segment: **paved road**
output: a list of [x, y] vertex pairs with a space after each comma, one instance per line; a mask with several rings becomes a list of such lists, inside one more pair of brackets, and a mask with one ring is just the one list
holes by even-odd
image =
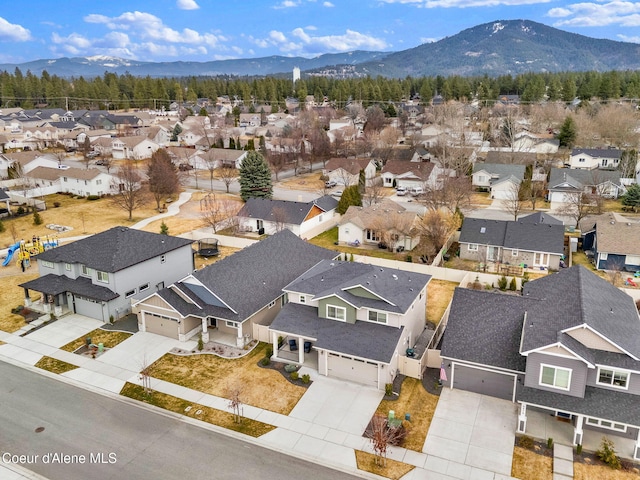
[[[28, 455], [27, 462], [38, 455], [36, 463], [23, 463], [23, 466], [52, 480], [162, 479], [173, 480], [178, 478], [201, 479], [293, 479], [303, 476], [320, 480], [351, 479], [355, 477], [207, 430], [136, 406], [89, 392], [5, 363], [0, 362], [0, 455], [0, 462], [8, 459], [7, 455]], [[73, 457], [70, 464], [51, 464], [54, 455], [86, 455], [85, 464]], [[101, 455], [104, 463], [90, 463], [91, 455]], [[50, 463], [43, 463], [43, 457], [48, 453]], [[45, 427], [41, 433], [36, 432], [37, 427]]]

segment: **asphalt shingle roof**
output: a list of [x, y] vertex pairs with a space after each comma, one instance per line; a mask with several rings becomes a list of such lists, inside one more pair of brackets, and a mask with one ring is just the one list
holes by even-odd
[[152, 233], [119, 226], [105, 231], [41, 253], [37, 256], [38, 260], [43, 260], [58, 263], [83, 264], [90, 268], [109, 273], [116, 272], [177, 249], [192, 244], [192, 240], [166, 235]]
[[568, 189], [562, 186], [565, 182], [572, 186], [568, 190], [578, 190], [582, 191], [585, 186], [591, 186], [600, 185], [609, 181], [613, 184], [620, 186], [620, 172], [616, 170], [584, 170], [561, 168], [552, 168], [548, 186], [549, 189]]
[[595, 225], [596, 237], [596, 247], [598, 252], [625, 255], [640, 255], [640, 223], [634, 220], [627, 219], [613, 212], [609, 212], [594, 218], [586, 219], [581, 224], [583, 232], [592, 230]]
[[317, 308], [310, 306], [288, 303], [283, 308], [270, 326], [270, 330], [313, 339], [316, 347], [330, 351], [390, 364], [403, 329], [367, 322], [357, 321], [353, 324], [318, 317]]
[[448, 323], [443, 336], [441, 354], [443, 356], [520, 372], [525, 372], [525, 358], [519, 352], [520, 339], [525, 311], [535, 305], [530, 300], [519, 295], [499, 294], [491, 292], [456, 288], [452, 302]]
[[497, 178], [501, 178], [513, 176], [521, 180], [524, 178], [525, 170], [526, 169], [525, 165], [504, 164], [496, 163], [474, 163], [473, 173], [479, 172], [484, 170], [485, 171], [493, 176], [497, 176]]
[[19, 286], [52, 295], [56, 295], [67, 292], [93, 299], [107, 302], [120, 296], [105, 287], [93, 284], [89, 278], [81, 277], [74, 279], [61, 275], [48, 274], [46, 275], [19, 285]]
[[542, 212], [535, 212], [531, 214], [520, 218], [519, 217], [518, 221], [524, 223], [535, 223], [540, 224], [559, 225], [563, 225], [562, 221], [546, 213]]
[[622, 155], [622, 151], [617, 149], [572, 149], [571, 156], [576, 156], [582, 154], [587, 154], [593, 157], [607, 158], [616, 159], [620, 159]]
[[325, 212], [336, 208], [338, 204], [338, 200], [328, 195], [326, 195], [318, 199], [310, 202], [297, 202], [259, 198], [250, 198], [243, 206], [236, 216], [243, 217], [275, 221], [296, 225], [302, 224], [310, 213], [314, 206], [316, 206]]

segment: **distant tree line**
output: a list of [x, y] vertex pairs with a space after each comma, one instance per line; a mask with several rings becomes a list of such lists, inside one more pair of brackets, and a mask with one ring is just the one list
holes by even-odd
[[307, 77], [296, 82], [295, 91], [291, 79], [276, 76], [258, 77], [236, 77], [232, 76], [163, 78], [141, 77], [125, 74], [106, 73], [102, 76], [91, 78], [63, 78], [44, 71], [40, 77], [28, 71], [24, 74], [17, 67], [13, 73], [0, 72], [0, 99], [3, 107], [21, 107], [27, 109], [41, 106], [80, 109], [168, 108], [172, 101], [195, 103], [198, 98], [208, 98], [212, 100], [224, 95], [241, 100], [248, 109], [256, 105], [269, 105], [273, 112], [285, 110], [285, 99], [293, 96], [301, 100], [312, 94], [318, 103], [326, 99], [338, 107], [343, 107], [350, 101], [362, 102], [365, 107], [376, 104], [389, 104], [385, 112], [389, 116], [395, 116], [396, 112], [392, 104], [418, 96], [425, 102], [439, 94], [443, 100], [468, 100], [475, 98], [488, 104], [497, 100], [503, 95], [520, 95], [522, 103], [539, 102], [546, 95], [549, 100], [569, 102], [575, 98], [609, 100], [640, 98], [640, 71], [533, 73], [515, 75], [463, 77], [459, 76], [444, 76], [396, 79], [380, 77], [375, 78], [339, 79], [317, 76]]

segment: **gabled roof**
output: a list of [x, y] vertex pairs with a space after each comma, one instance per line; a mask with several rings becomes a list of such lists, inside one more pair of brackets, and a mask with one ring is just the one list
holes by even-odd
[[571, 156], [577, 156], [582, 154], [586, 154], [592, 157], [605, 158], [616, 159], [620, 159], [622, 155], [622, 151], [617, 149], [591, 149], [585, 148], [586, 149], [576, 148], [572, 149]]
[[[196, 272], [184, 280], [188, 282], [191, 276], [212, 292], [235, 312], [219, 307], [219, 318], [242, 321], [282, 295], [282, 288], [310, 268], [322, 260], [335, 258], [335, 252], [307, 243], [288, 230], [284, 230], [257, 243], [243, 249]], [[201, 304], [207, 304], [200, 298]]]
[[307, 218], [314, 207], [318, 207], [324, 212], [335, 209], [338, 204], [338, 200], [328, 195], [326, 195], [318, 199], [310, 202], [297, 202], [282, 200], [276, 200], [261, 198], [249, 198], [238, 213], [237, 217], [252, 218], [259, 219], [295, 225], [301, 225]]
[[581, 223], [581, 228], [584, 233], [595, 229], [596, 235], [596, 247], [598, 252], [625, 255], [640, 255], [640, 224], [634, 219], [628, 219], [614, 212], [608, 212], [599, 216], [586, 219]]
[[424, 181], [428, 179], [435, 165], [430, 162], [413, 162], [401, 160], [388, 160], [380, 173], [390, 173], [394, 175], [409, 174]]
[[538, 156], [534, 153], [526, 152], [505, 152], [492, 150], [487, 152], [486, 158], [485, 160], [486, 164], [518, 165], [520, 166], [525, 165], [535, 165]]
[[110, 273], [119, 271], [169, 252], [192, 244], [192, 240], [166, 235], [157, 234], [123, 227], [115, 227], [105, 231], [38, 254], [37, 259], [58, 263], [83, 264], [93, 269]]
[[582, 191], [585, 186], [591, 186], [600, 185], [609, 182], [615, 185], [621, 186], [620, 176], [620, 172], [616, 170], [584, 170], [560, 168], [552, 168], [548, 186], [549, 189], [567, 189], [563, 185], [566, 183], [571, 188]]
[[549, 225], [563, 225], [562, 221], [546, 213], [537, 211], [529, 215], [519, 218], [518, 221], [524, 223], [548, 224]]
[[498, 294], [492, 292], [471, 290], [457, 287], [454, 291], [448, 323], [444, 333], [441, 354], [444, 357], [463, 360], [483, 365], [488, 365], [513, 371], [524, 372], [526, 360], [519, 352], [520, 339], [525, 312], [535, 306], [533, 301], [518, 295]]
[[[369, 308], [398, 313], [405, 313], [431, 279], [430, 275], [420, 274], [406, 271], [380, 267], [356, 262], [345, 262], [324, 260], [287, 285], [283, 290], [302, 293], [310, 295], [317, 299], [336, 296], [357, 308]], [[365, 289], [368, 293], [366, 297], [360, 296], [349, 291], [353, 289]]]
[[368, 228], [379, 229], [384, 226], [391, 227], [402, 230], [408, 233], [412, 230], [414, 224], [418, 218], [417, 212], [407, 211], [405, 207], [389, 199], [384, 199], [380, 203], [370, 205], [366, 207], [354, 206], [350, 206], [340, 220], [338, 225], [343, 225], [350, 223], [362, 229]]
[[27, 176], [35, 179], [56, 180], [61, 177], [66, 177], [81, 180], [91, 180], [105, 173], [98, 169], [92, 168], [88, 169], [84, 169], [72, 167], [67, 169], [62, 169], [46, 167], [37, 167], [28, 173]]
[[493, 177], [502, 178], [504, 177], [513, 176], [519, 179], [523, 179], [525, 172], [525, 166], [523, 165], [488, 163], [474, 163], [473, 174], [481, 171], [485, 171]]
[[19, 285], [19, 286], [52, 295], [56, 295], [68, 292], [95, 300], [107, 302], [120, 296], [108, 288], [100, 285], [95, 285], [88, 277], [78, 277], [74, 279], [63, 275], [49, 274], [38, 278]]
[[333, 171], [341, 168], [353, 175], [358, 175], [360, 171], [365, 169], [372, 161], [371, 159], [367, 158], [331, 158], [326, 164], [324, 170], [329, 171]]
[[501, 246], [507, 248], [538, 252], [545, 252], [557, 254], [564, 254], [564, 226], [560, 224], [551, 224], [516, 221], [489, 220], [485, 219], [465, 218], [461, 230], [459, 242], [482, 245]]
[[561, 332], [578, 326], [585, 325], [623, 351], [640, 360], [640, 318], [632, 298], [616, 287], [581, 266], [575, 266], [527, 283], [524, 288], [524, 294], [527, 298], [538, 300], [537, 307], [528, 312], [527, 323], [523, 329], [522, 351], [527, 352], [564, 341]]

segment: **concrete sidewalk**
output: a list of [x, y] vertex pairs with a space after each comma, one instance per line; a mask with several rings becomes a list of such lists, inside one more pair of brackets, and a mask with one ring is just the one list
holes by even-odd
[[35, 473], [21, 466], [8, 463], [7, 464], [0, 462], [0, 479], [5, 480], [47, 480], [47, 478], [41, 475]]
[[[356, 469], [355, 450], [373, 453], [370, 441], [362, 435], [384, 393], [375, 389], [321, 376], [315, 371], [306, 369], [304, 373], [310, 373], [314, 382], [288, 416], [248, 405], [244, 405], [244, 416], [275, 426], [276, 429], [256, 439], [242, 436], [246, 441], [366, 478], [382, 478]], [[5, 344], [0, 346], [0, 358], [30, 368], [44, 355], [59, 359], [79, 367], [57, 377], [63, 381], [125, 401], [132, 401], [119, 396], [119, 392], [126, 382], [141, 385], [139, 358], [147, 347], [147, 362], [154, 361], [172, 348], [177, 341], [149, 333], [139, 333], [95, 359], [67, 352], [45, 343], [0, 331], [0, 338]], [[398, 447], [391, 447], [387, 457], [416, 467], [403, 478], [410, 480], [418, 479], [441, 480], [466, 479], [482, 479], [500, 480], [511, 478], [501, 473], [470, 466], [442, 454], [441, 448], [433, 453], [428, 446], [422, 453]], [[229, 411], [228, 399], [207, 394], [158, 379], [151, 378], [151, 389], [223, 411]], [[215, 426], [202, 424], [206, 428], [214, 429], [228, 435], [240, 435]], [[193, 421], [185, 416], [184, 421]], [[0, 469], [0, 478], [5, 478]]]

